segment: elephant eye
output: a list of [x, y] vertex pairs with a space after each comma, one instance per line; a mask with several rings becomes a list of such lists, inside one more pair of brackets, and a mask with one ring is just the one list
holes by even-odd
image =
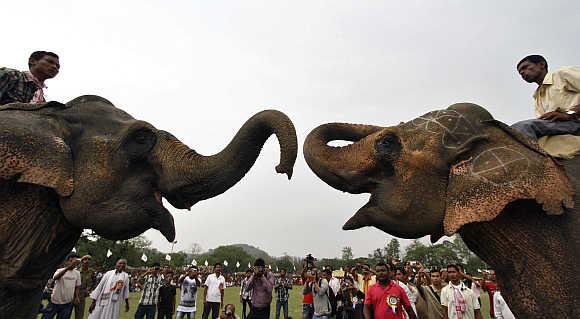
[[124, 142], [124, 147], [128, 154], [131, 159], [140, 159], [144, 157], [149, 153], [156, 143], [156, 137], [155, 133], [148, 128], [139, 128], [128, 134]]
[[397, 156], [401, 149], [401, 145], [399, 139], [396, 135], [392, 134], [388, 134], [378, 140], [375, 147], [378, 154], [385, 155], [391, 158], [393, 158]]

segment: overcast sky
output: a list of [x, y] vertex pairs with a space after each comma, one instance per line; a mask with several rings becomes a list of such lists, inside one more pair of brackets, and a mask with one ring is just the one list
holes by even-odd
[[[320, 124], [337, 121], [390, 126], [456, 102], [469, 101], [487, 107], [496, 118], [508, 123], [533, 116], [531, 95], [535, 87], [522, 81], [515, 70], [515, 64], [525, 55], [536, 53], [544, 55], [552, 68], [580, 63], [580, 1], [216, 1], [53, 1], [8, 1], [2, 4], [3, 33], [0, 65], [25, 70], [29, 54], [36, 50], [50, 50], [60, 55], [61, 73], [54, 79], [47, 81], [48, 98], [64, 102], [84, 94], [99, 94], [134, 116], [172, 133], [201, 154], [212, 154], [222, 149], [250, 116], [264, 108], [276, 108], [286, 113], [296, 125], [300, 150], [307, 133]], [[279, 156], [278, 143], [271, 137], [254, 166], [245, 178], [223, 195], [199, 203], [189, 212], [171, 208], [176, 224], [176, 250], [187, 249], [196, 241], [205, 249], [232, 243], [250, 243], [274, 255], [288, 254], [298, 256], [311, 253], [319, 257], [338, 257], [342, 246], [352, 246], [355, 256], [365, 256], [391, 237], [373, 227], [348, 232], [340, 230], [343, 224], [367, 200], [368, 195], [351, 195], [330, 188], [309, 170], [300, 151], [291, 181], [273, 171]], [[162, 251], [169, 251], [170, 245], [159, 232], [150, 230], [144, 234]]]

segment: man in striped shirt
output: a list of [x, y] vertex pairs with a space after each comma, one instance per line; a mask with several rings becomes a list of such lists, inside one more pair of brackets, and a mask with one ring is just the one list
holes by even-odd
[[143, 292], [139, 302], [139, 304], [135, 314], [135, 319], [141, 319], [145, 317], [148, 319], [154, 319], [154, 318], [159, 297], [159, 290], [163, 283], [164, 278], [160, 271], [160, 263], [154, 263], [152, 268], [149, 269], [143, 276], [140, 282]]

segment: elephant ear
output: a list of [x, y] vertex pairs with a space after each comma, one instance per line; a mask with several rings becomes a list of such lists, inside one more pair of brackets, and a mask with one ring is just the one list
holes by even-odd
[[501, 122], [495, 120], [481, 121], [483, 133], [487, 136], [485, 144], [471, 144], [461, 157], [466, 159], [453, 164], [450, 170], [446, 200], [446, 210], [444, 220], [444, 235], [450, 235], [458, 231], [460, 227], [469, 223], [489, 221], [498, 216], [509, 203], [523, 199], [533, 199], [542, 206], [545, 213], [551, 215], [559, 215], [564, 213], [564, 209], [573, 207], [574, 188], [562, 167], [534, 143]]
[[50, 107], [60, 108], [64, 106], [56, 101], [42, 104], [13, 103], [0, 107], [0, 179], [9, 180], [13, 179], [18, 182], [34, 184], [52, 188], [61, 196], [69, 196], [73, 190], [73, 162], [70, 148], [62, 137], [62, 130], [58, 129], [54, 121], [48, 117], [37, 114], [33, 111]]

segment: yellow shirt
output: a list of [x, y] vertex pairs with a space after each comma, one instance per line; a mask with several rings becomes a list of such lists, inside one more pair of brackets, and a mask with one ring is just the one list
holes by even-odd
[[370, 286], [376, 283], [376, 277], [375, 275], [371, 275], [365, 279], [364, 275], [361, 274], [357, 274], [357, 277], [359, 286], [359, 290], [365, 294], [366, 295]]
[[533, 96], [535, 103], [535, 111], [537, 118], [548, 112], [559, 110], [566, 111], [572, 107], [580, 104], [580, 67], [563, 67], [554, 72], [546, 74], [542, 84], [538, 87]]

